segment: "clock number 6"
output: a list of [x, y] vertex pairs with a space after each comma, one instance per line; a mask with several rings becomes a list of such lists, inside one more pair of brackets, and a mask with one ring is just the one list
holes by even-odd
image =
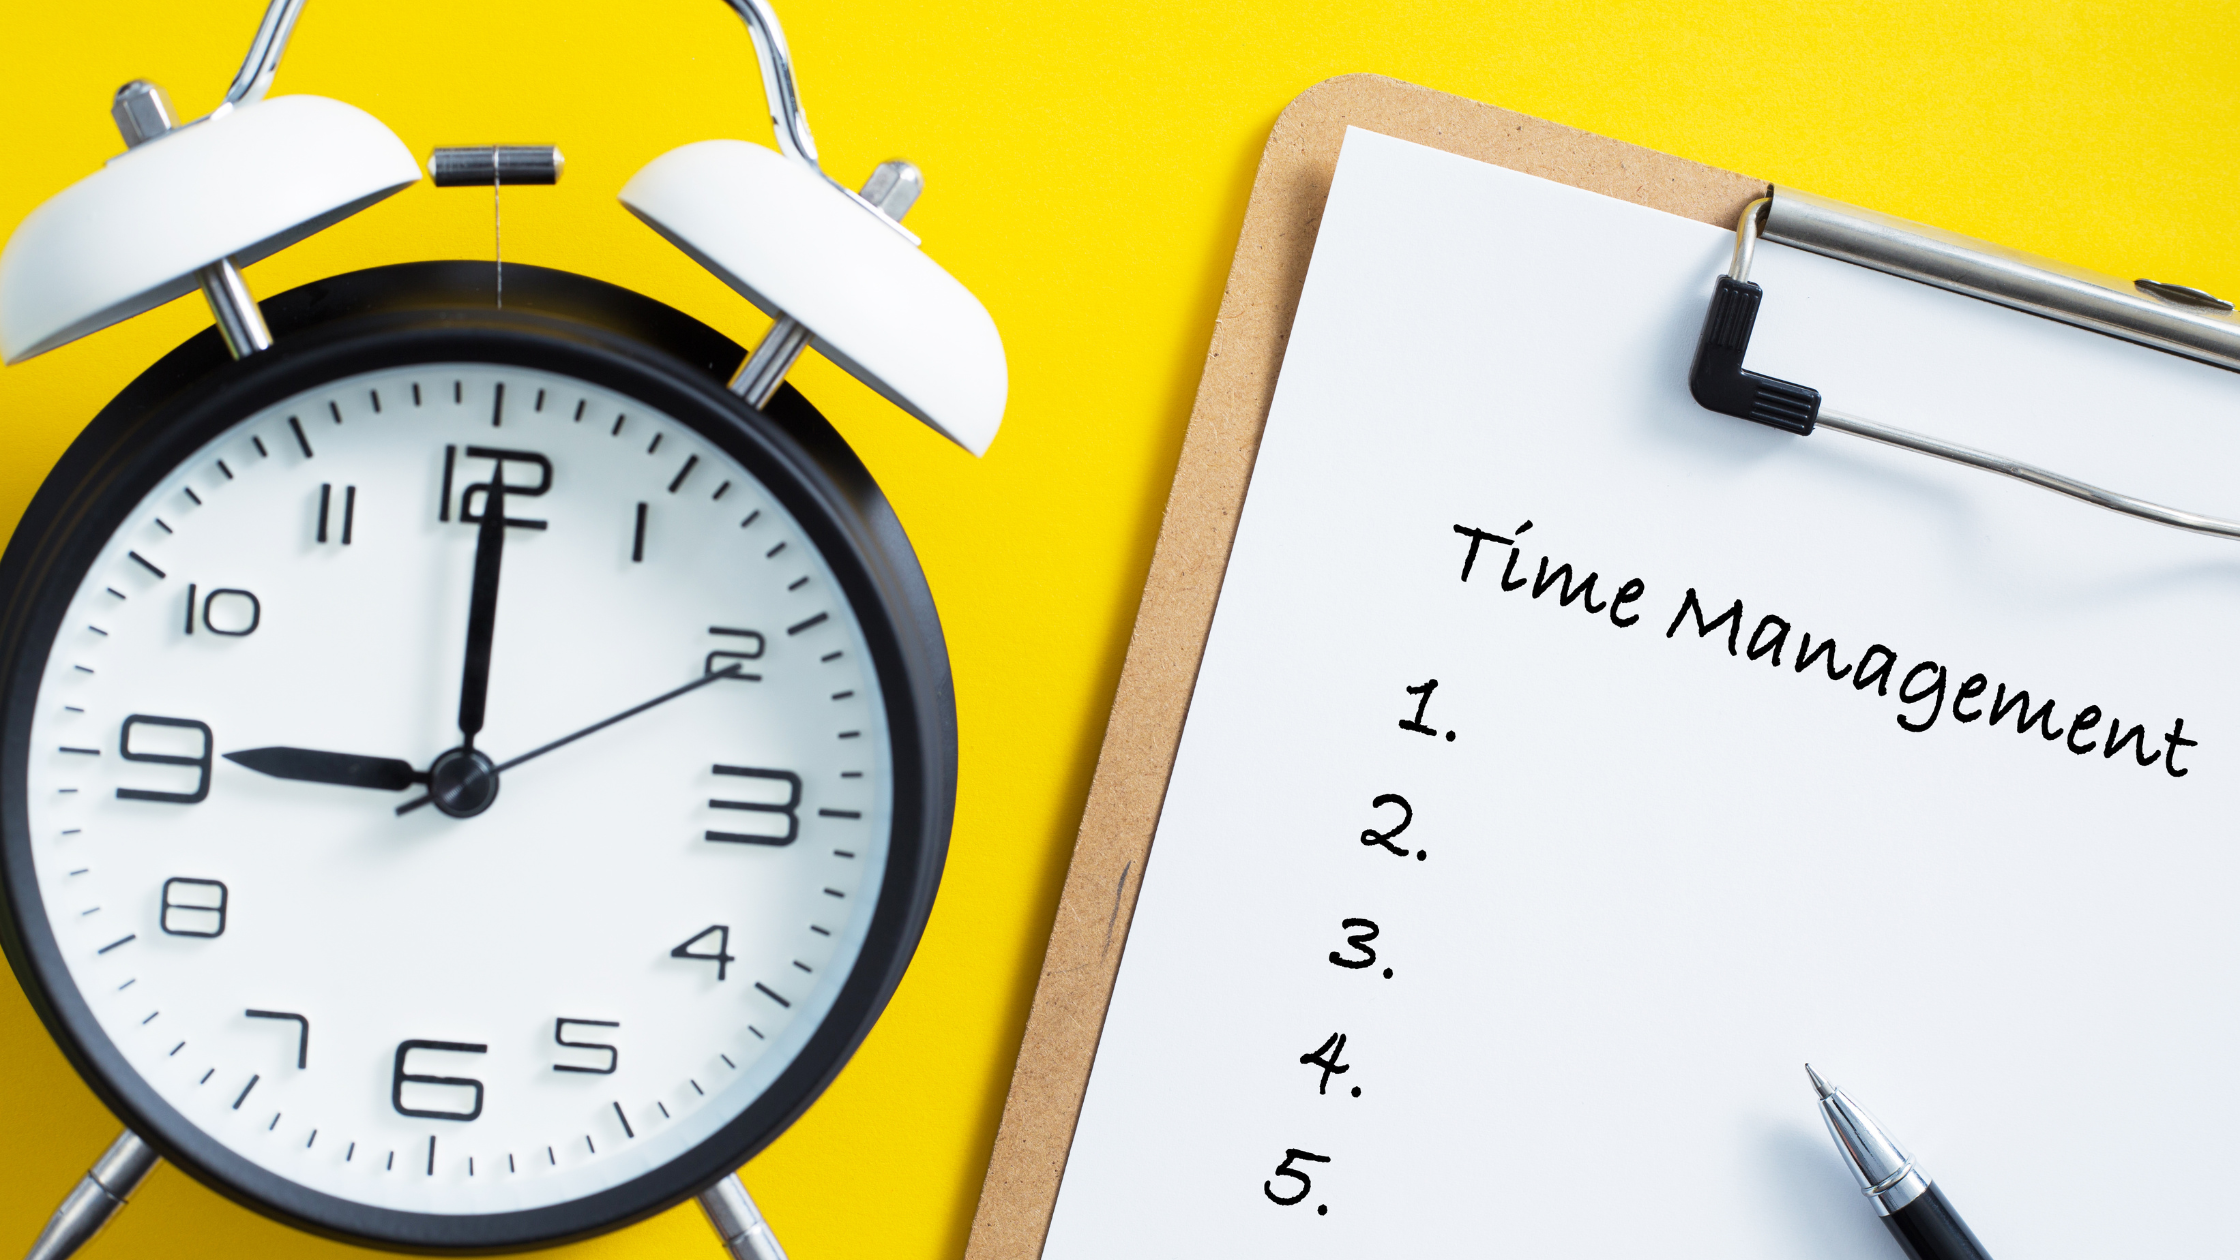
[[[135, 714], [127, 717], [120, 728], [119, 753], [127, 761], [196, 768], [200, 777], [192, 792], [173, 792], [121, 787], [115, 790], [117, 798], [186, 805], [199, 803], [207, 797], [210, 784], [214, 741], [211, 729], [206, 723], [190, 719]], [[133, 750], [133, 735], [136, 725], [196, 731], [200, 737], [199, 754], [191, 755]]]
[[[718, 968], [718, 981], [726, 979], [728, 963], [736, 958], [728, 952], [729, 929], [727, 925], [712, 925], [670, 950], [670, 956], [674, 958], [715, 962]], [[695, 952], [693, 948], [712, 935], [717, 938], [713, 953]]]
[[[482, 1082], [469, 1078], [412, 1073], [406, 1070], [408, 1058], [414, 1051], [471, 1054], [486, 1054], [486, 1045], [427, 1040], [406, 1040], [399, 1044], [395, 1056], [392, 1089], [392, 1105], [399, 1114], [421, 1118], [467, 1121], [475, 1120], [483, 1110], [484, 1087]], [[474, 1092], [471, 1109], [464, 1111], [408, 1107], [403, 1099], [406, 1085], [444, 1088], [469, 1088]], [[426, 1092], [416, 1090], [416, 1094], [425, 1100]]]

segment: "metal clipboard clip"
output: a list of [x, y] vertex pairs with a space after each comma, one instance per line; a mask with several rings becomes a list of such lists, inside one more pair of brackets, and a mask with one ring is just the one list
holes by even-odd
[[2184, 530], [2240, 541], [2240, 524], [2142, 500], [2005, 457], [1882, 424], [1826, 407], [1816, 389], [1749, 371], [1742, 366], [1764, 290], [1747, 279], [1758, 239], [1764, 238], [2135, 342], [2230, 370], [2240, 371], [2240, 326], [2231, 304], [2194, 289], [2143, 279], [2129, 283], [1937, 229], [1796, 191], [1777, 188], [1746, 206], [1739, 220], [1733, 261], [1718, 280], [1690, 370], [1690, 392], [1700, 406], [1804, 436], [1820, 426], [2014, 478], [2111, 510]]

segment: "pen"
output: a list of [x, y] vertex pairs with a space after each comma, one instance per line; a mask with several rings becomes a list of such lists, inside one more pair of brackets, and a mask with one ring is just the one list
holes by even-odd
[[1835, 1141], [1889, 1229], [1912, 1260], [1990, 1260], [1986, 1251], [1944, 1196], [1889, 1134], [1845, 1093], [1826, 1082], [1807, 1064], [1806, 1069], [1819, 1096], [1819, 1106]]

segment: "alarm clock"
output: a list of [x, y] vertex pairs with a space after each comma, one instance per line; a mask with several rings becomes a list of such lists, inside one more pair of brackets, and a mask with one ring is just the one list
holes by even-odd
[[[763, 0], [731, 0], [755, 43], [778, 146], [714, 140], [659, 156], [623, 188], [624, 206], [777, 320], [752, 354], [687, 315], [617, 286], [550, 269], [440, 261], [371, 268], [254, 302], [237, 269], [417, 182], [420, 165], [383, 124], [340, 101], [265, 95], [302, 0], [275, 0], [224, 106], [182, 125], [150, 84], [120, 90], [114, 109], [128, 151], [32, 212], [0, 253], [0, 350], [12, 364], [200, 287], [217, 321], [142, 374], [90, 423], [40, 488], [0, 561], [0, 940], [55, 1041], [128, 1130], [64, 1205], [33, 1254], [66, 1256], [106, 1221], [159, 1156], [256, 1211], [349, 1242], [423, 1251], [524, 1249], [606, 1231], [698, 1195], [735, 1255], [783, 1256], [731, 1172], [785, 1129], [835, 1077], [897, 986], [929, 914], [950, 833], [957, 762], [954, 704], [941, 626], [910, 543], [862, 462], [783, 376], [810, 346], [976, 455], [994, 438], [1007, 392], [1002, 343], [984, 308], [898, 222], [922, 184], [914, 167], [886, 164], [859, 193], [819, 168], [776, 17]], [[449, 183], [558, 178], [558, 152], [450, 153]]]

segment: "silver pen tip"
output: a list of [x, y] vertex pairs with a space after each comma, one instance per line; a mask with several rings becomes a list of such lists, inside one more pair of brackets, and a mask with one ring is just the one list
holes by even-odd
[[1824, 1081], [1808, 1062], [1805, 1068], [1820, 1098], [1824, 1100], [1830, 1097], [1836, 1092], [1834, 1088]]

